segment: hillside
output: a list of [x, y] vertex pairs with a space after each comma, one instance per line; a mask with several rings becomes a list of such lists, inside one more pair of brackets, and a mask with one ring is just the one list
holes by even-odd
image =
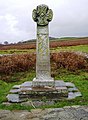
[[[30, 39], [32, 40], [27, 40], [22, 42], [18, 42], [18, 44], [21, 43], [26, 43], [35, 42], [37, 40], [35, 39]], [[54, 40], [58, 40], [60, 38], [50, 37], [49, 36], [49, 40], [52, 40], [50, 41]]]
[[[64, 41], [70, 40], [68, 41], [75, 40], [77, 39], [78, 40], [84, 39], [88, 39], [88, 37], [60, 37], [62, 38], [49, 37], [49, 40], [52, 41], [62, 41], [66, 40]], [[37, 41], [35, 40], [37, 39], [33, 39], [29, 40], [26, 40], [22, 42], [20, 42], [22, 41], [18, 42], [18, 44], [23, 43], [29, 43]]]
[[[50, 40], [50, 48], [60, 47], [67, 46], [71, 46], [84, 45], [88, 45], [88, 37], [84, 38], [58, 38]], [[34, 42], [32, 41], [28, 42], [30, 41], [25, 41], [27, 42], [24, 42], [16, 44], [12, 44], [4, 45], [0, 46], [0, 50], [4, 50], [15, 49], [21, 50], [26, 49], [35, 49], [36, 47], [35, 40]]]

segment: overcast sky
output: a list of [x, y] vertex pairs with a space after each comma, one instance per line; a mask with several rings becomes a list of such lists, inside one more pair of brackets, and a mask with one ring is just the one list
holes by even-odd
[[2, 42], [7, 41], [10, 43], [14, 43], [22, 40], [26, 40], [34, 38], [36, 38], [36, 24], [32, 19], [32, 11], [37, 5], [41, 4], [45, 4], [49, 6], [53, 11], [54, 16], [52, 21], [50, 22], [49, 26], [50, 36], [55, 37], [74, 36], [78, 37], [81, 36], [88, 36], [88, 0], [0, 0], [0, 43], [4, 43]]

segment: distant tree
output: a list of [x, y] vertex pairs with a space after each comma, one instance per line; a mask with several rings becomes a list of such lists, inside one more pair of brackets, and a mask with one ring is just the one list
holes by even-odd
[[9, 44], [8, 41], [5, 41], [4, 44], [7, 45]]
[[1, 41], [0, 44], [1, 45], [2, 45]]

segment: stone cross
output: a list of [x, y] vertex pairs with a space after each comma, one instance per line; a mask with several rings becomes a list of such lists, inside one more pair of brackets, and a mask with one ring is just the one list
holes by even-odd
[[[33, 15], [32, 13], [33, 19], [37, 24], [37, 37], [36, 48], [37, 46], [36, 53], [36, 78], [34, 78], [32, 82], [30, 81], [24, 82], [24, 83], [20, 85], [16, 85], [11, 89], [9, 94], [7, 96], [8, 101], [13, 102], [18, 102], [16, 103], [24, 102], [26, 100], [35, 100], [34, 102], [36, 102], [36, 100], [42, 100], [45, 95], [46, 100], [50, 99], [55, 100], [66, 98], [69, 99], [73, 99], [79, 96], [82, 96], [78, 89], [75, 86], [75, 85], [69, 82], [65, 83], [63, 80], [59, 80], [53, 81], [55, 80], [51, 77], [50, 64], [50, 58], [49, 41], [49, 34], [48, 25], [51, 20], [52, 20], [53, 14], [52, 10], [47, 7], [49, 6], [44, 5], [40, 5], [35, 9], [33, 11]], [[72, 91], [76, 90], [75, 91], [75, 92]], [[72, 89], [69, 89], [70, 88]]]
[[37, 23], [37, 37], [36, 48], [37, 46], [36, 51], [36, 78], [34, 78], [32, 83], [33, 87], [46, 87], [44, 86], [54, 87], [54, 80], [51, 76], [50, 63], [50, 57], [49, 42], [49, 32], [48, 25], [51, 20], [52, 20], [53, 14], [52, 10], [48, 8], [48, 6], [43, 4], [38, 6], [37, 7], [37, 8], [33, 10], [32, 16], [34, 21]]

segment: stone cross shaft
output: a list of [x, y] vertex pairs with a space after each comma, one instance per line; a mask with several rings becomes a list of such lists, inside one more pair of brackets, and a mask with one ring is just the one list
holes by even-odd
[[37, 23], [37, 35], [36, 50], [36, 78], [34, 78], [32, 83], [33, 87], [41, 87], [48, 86], [53, 87], [54, 85], [54, 81], [52, 77], [51, 78], [50, 61], [50, 57], [49, 42], [49, 34], [48, 25], [49, 23], [52, 19], [53, 15], [53, 13], [51, 9], [49, 9], [47, 5], [42, 5], [44, 4], [37, 6], [37, 8], [33, 10], [32, 16], [34, 21]]

